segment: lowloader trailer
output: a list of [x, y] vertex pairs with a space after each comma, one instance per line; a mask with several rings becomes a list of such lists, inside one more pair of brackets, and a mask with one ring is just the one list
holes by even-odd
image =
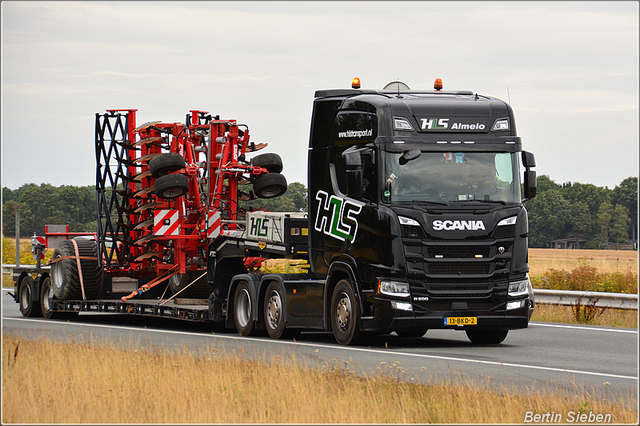
[[[66, 317], [89, 311], [153, 316], [224, 324], [247, 336], [264, 329], [273, 338], [291, 337], [305, 330], [331, 331], [340, 345], [362, 344], [370, 333], [396, 333], [401, 336], [421, 336], [431, 329], [463, 330], [474, 344], [499, 344], [511, 329], [526, 328], [535, 307], [527, 256], [528, 220], [523, 202], [536, 195], [535, 156], [523, 150], [511, 106], [500, 100], [467, 91], [443, 91], [440, 78], [432, 90], [412, 90], [402, 82], [392, 82], [382, 90], [362, 89], [355, 79], [351, 89], [318, 90], [313, 104], [308, 155], [308, 212], [280, 213], [241, 208], [241, 201], [276, 197], [288, 190], [280, 155], [273, 153], [255, 154], [267, 145], [250, 141], [248, 126], [197, 110], [189, 111], [184, 123], [136, 123], [136, 110], [109, 110], [96, 116], [95, 138], [98, 227], [95, 234], [76, 235], [49, 225], [43, 238], [34, 236], [33, 251], [39, 262], [35, 269], [14, 269], [15, 298], [24, 316]], [[39, 265], [45, 247], [56, 247], [49, 265]]]

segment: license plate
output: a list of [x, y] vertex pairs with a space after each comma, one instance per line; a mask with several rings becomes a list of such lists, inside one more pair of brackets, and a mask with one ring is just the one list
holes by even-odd
[[444, 320], [444, 325], [477, 325], [477, 317], [445, 317]]

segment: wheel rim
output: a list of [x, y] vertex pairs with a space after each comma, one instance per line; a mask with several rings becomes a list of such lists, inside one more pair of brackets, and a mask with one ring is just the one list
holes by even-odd
[[[63, 269], [62, 260], [57, 262], [53, 263], [52, 268], [51, 275], [52, 273], [51, 281], [51, 285], [57, 289], [60, 289], [63, 279]], [[59, 259], [62, 255], [58, 255], [53, 259], [55, 260]]]
[[272, 186], [274, 187], [268, 187], [262, 190], [262, 193], [263, 197], [269, 198], [270, 197], [274, 197], [278, 195], [282, 192], [281, 188], [276, 186]]
[[244, 328], [248, 325], [251, 317], [251, 301], [250, 296], [247, 289], [242, 289], [237, 298], [236, 303], [236, 317], [239, 325]]
[[348, 329], [350, 324], [351, 302], [349, 296], [344, 292], [340, 294], [340, 296], [337, 305], [336, 316], [337, 324], [341, 331], [346, 332]]
[[162, 194], [165, 199], [170, 199], [179, 197], [183, 195], [185, 191], [181, 188], [172, 188], [174, 189], [169, 189], [165, 190]]
[[20, 302], [20, 303], [23, 310], [25, 310], [29, 309], [32, 300], [31, 293], [31, 289], [29, 285], [24, 283], [21, 291]]
[[268, 301], [267, 312], [267, 323], [269, 327], [273, 330], [277, 329], [282, 315], [282, 301], [279, 293], [274, 291], [271, 295]]
[[43, 293], [44, 298], [43, 299], [43, 304], [46, 311], [51, 311], [52, 309], [52, 304], [51, 302], [54, 295], [54, 293], [52, 288], [50, 285], [46, 287]]

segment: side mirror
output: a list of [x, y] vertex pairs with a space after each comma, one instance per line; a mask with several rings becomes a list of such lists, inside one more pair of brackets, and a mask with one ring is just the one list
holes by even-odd
[[524, 193], [525, 201], [534, 198], [536, 194], [537, 188], [537, 182], [536, 171], [530, 170], [526, 170], [524, 173]]
[[522, 162], [525, 168], [528, 169], [536, 166], [535, 159], [535, 157], [533, 153], [525, 151], [523, 151], [522, 154]]
[[421, 150], [419, 149], [415, 149], [411, 150], [405, 151], [399, 159], [399, 163], [400, 165], [404, 165], [408, 163], [408, 162], [417, 158], [421, 155]]

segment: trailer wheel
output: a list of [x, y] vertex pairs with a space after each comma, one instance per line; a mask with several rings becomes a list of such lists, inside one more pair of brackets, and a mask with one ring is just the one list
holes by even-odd
[[337, 284], [332, 295], [331, 302], [331, 323], [334, 336], [337, 342], [342, 345], [353, 345], [357, 344], [361, 341], [363, 334], [359, 327], [359, 318], [357, 302], [353, 289], [348, 280], [340, 280]]
[[279, 173], [269, 173], [258, 176], [253, 183], [254, 192], [257, 197], [267, 199], [279, 196], [285, 193], [287, 189], [287, 182], [285, 177]]
[[40, 299], [40, 307], [43, 317], [47, 319], [53, 319], [72, 318], [78, 315], [78, 312], [53, 312], [52, 298], [54, 298], [54, 294], [52, 286], [50, 277], [46, 277], [43, 281], [41, 286]]
[[271, 173], [281, 173], [283, 169], [283, 164], [280, 155], [273, 153], [266, 153], [255, 156], [251, 161], [251, 165], [265, 168]]
[[[58, 247], [54, 250], [52, 257], [53, 264], [51, 270], [51, 281], [53, 290], [56, 297], [61, 300], [81, 299], [82, 297], [79, 274], [74, 245], [71, 240], [67, 240], [60, 243]], [[80, 258], [80, 264], [82, 271], [84, 291], [86, 299], [96, 299], [102, 290], [103, 280], [103, 270], [101, 265], [97, 259], [97, 246], [95, 241], [84, 239], [74, 239], [78, 246], [78, 251]], [[55, 261], [61, 258], [66, 259]]]
[[236, 327], [241, 336], [247, 336], [252, 335], [254, 322], [252, 313], [253, 311], [253, 302], [250, 289], [246, 282], [240, 282], [237, 286], [234, 299], [234, 309], [233, 314]]
[[285, 309], [282, 286], [276, 281], [270, 283], [266, 291], [266, 294], [264, 302], [264, 315], [266, 329], [270, 337], [275, 339], [286, 338], [290, 338], [295, 335], [297, 330], [293, 330], [286, 327], [284, 316], [286, 307]]
[[498, 344], [504, 341], [508, 333], [508, 330], [491, 330], [471, 329], [467, 329], [466, 332], [467, 336], [472, 343], [477, 344]]
[[175, 153], [167, 153], [156, 156], [149, 161], [149, 170], [154, 178], [158, 178], [167, 174], [170, 172], [179, 170], [185, 167], [186, 164], [184, 159], [181, 154]]
[[181, 292], [179, 292], [201, 275], [205, 271], [188, 271], [184, 274], [177, 274], [169, 278], [169, 288], [174, 295], [179, 293], [178, 297], [191, 298], [204, 298], [208, 299], [213, 289], [208, 283], [206, 275], [200, 278], [185, 290]]
[[155, 183], [154, 188], [156, 194], [159, 198], [166, 199], [174, 199], [182, 196], [188, 193], [189, 189], [189, 180], [187, 176], [179, 174], [172, 174], [170, 175], [165, 175], [158, 178]]
[[34, 283], [33, 279], [29, 276], [25, 276], [21, 281], [19, 293], [19, 299], [20, 311], [24, 317], [38, 317], [42, 316], [39, 304], [34, 302]]

